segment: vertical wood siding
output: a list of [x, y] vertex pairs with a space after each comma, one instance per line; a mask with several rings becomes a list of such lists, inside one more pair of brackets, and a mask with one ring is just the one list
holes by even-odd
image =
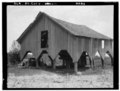
[[37, 57], [41, 51], [40, 50], [41, 44], [40, 46], [41, 42], [41, 38], [40, 40], [41, 36], [41, 32], [40, 31], [44, 30], [44, 18], [41, 19], [41, 20], [34, 25], [31, 31], [29, 31], [29, 32], [25, 37], [21, 44], [21, 53], [20, 51], [21, 59], [23, 57], [26, 52], [27, 51], [31, 51], [34, 55], [36, 57], [37, 59]]
[[[54, 59], [56, 55], [61, 51], [59, 50], [64, 50], [64, 49], [68, 51], [73, 59], [74, 63], [76, 60], [77, 62], [80, 57], [83, 51], [87, 51], [89, 55], [93, 57], [98, 50], [101, 50], [102, 46], [101, 41], [100, 39], [96, 39], [84, 37], [77, 37], [71, 34], [55, 23], [47, 17], [46, 16], [42, 16], [42, 18], [33, 26], [32, 31], [29, 31], [29, 32], [25, 37], [21, 44], [22, 47], [21, 51], [20, 55], [21, 53], [21, 58], [22, 58], [26, 51], [32, 51], [35, 57], [37, 58], [40, 54], [42, 50], [47, 50], [50, 56]], [[48, 48], [41, 48], [41, 31], [45, 31], [43, 30], [48, 30]], [[109, 41], [105, 41], [105, 49], [110, 49], [112, 44], [113, 43]]]

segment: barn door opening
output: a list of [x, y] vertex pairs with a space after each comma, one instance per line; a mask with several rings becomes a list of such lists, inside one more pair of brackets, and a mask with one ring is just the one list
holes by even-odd
[[26, 52], [23, 58], [22, 59], [21, 63], [17, 66], [20, 67], [30, 67], [28, 66], [35, 67], [36, 65], [36, 60], [33, 53], [30, 51], [26, 51]]
[[37, 57], [38, 64], [39, 66], [44, 67], [52, 67], [53, 65], [53, 60], [46, 50], [43, 50], [40, 54], [38, 58]]
[[41, 31], [41, 48], [48, 48], [48, 31]]
[[91, 65], [91, 61], [89, 56], [87, 52], [85, 51], [83, 51], [78, 61], [78, 68], [83, 68], [87, 66], [90, 66]]
[[55, 66], [58, 68], [69, 68], [67, 69], [72, 68], [73, 68], [73, 60], [71, 56], [70, 55], [67, 50], [60, 50], [60, 51], [56, 57], [55, 60]]

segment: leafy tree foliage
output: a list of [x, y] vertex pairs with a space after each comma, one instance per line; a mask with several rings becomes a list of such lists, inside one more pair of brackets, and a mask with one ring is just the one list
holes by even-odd
[[20, 61], [20, 53], [19, 53], [21, 48], [20, 44], [16, 41], [13, 41], [12, 45], [8, 54], [8, 63], [12, 65], [18, 64]]

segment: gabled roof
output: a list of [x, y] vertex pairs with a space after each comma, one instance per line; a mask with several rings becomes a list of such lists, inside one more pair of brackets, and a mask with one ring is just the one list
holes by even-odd
[[29, 26], [18, 39], [18, 41], [22, 41], [21, 40], [26, 34], [28, 32], [35, 22], [36, 21], [38, 21], [42, 15], [45, 15], [46, 16], [54, 22], [61, 26], [63, 28], [67, 31], [75, 36], [82, 36], [91, 38], [102, 39], [108, 39], [112, 40], [112, 39], [102, 34], [97, 32], [90, 28], [84, 25], [79, 25], [71, 23], [58, 19], [54, 18], [50, 16], [45, 13], [41, 12], [40, 11], [36, 18], [34, 22], [29, 25]]

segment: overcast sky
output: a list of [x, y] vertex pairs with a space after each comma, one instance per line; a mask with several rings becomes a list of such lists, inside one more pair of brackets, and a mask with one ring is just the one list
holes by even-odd
[[40, 11], [44, 12], [48, 14], [53, 17], [66, 21], [77, 24], [84, 25], [85, 25], [95, 30], [96, 31], [101, 33], [109, 37], [113, 38], [113, 6], [111, 5], [103, 5], [101, 6], [7, 6], [7, 49], [9, 50], [10, 47], [14, 39], [15, 40], [16, 40], [28, 26], [35, 18]]

